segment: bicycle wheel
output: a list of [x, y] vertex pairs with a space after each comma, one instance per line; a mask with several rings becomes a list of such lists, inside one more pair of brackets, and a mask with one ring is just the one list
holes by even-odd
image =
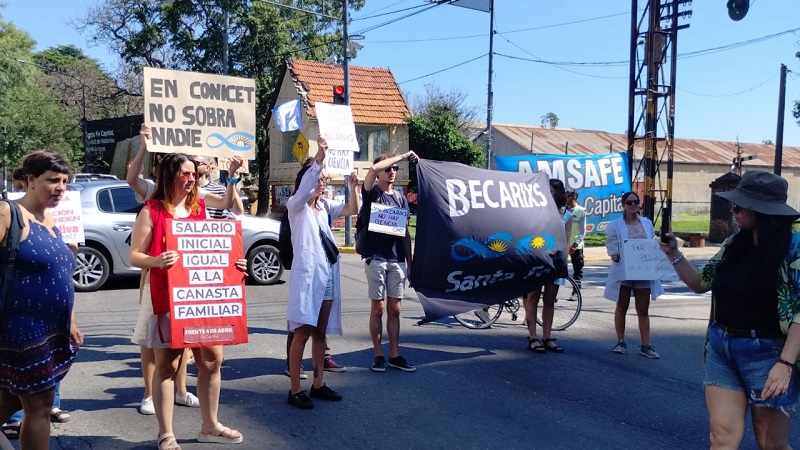
[[[567, 277], [564, 284], [559, 288], [554, 307], [554, 315], [553, 319], [552, 330], [559, 331], [563, 331], [573, 324], [579, 316], [582, 305], [582, 297], [581, 292], [574, 280]], [[537, 315], [537, 324], [542, 327], [541, 314], [541, 310], [543, 303], [540, 299]], [[573, 297], [573, 291], [577, 294]]]
[[503, 308], [502, 303], [469, 311], [459, 314], [453, 316], [460, 324], [469, 329], [486, 329], [496, 322], [502, 312]]

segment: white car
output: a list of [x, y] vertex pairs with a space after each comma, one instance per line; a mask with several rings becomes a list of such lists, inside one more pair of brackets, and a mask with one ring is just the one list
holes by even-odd
[[[133, 190], [123, 181], [106, 180], [100, 179], [87, 182], [70, 184], [68, 189], [80, 191], [85, 235], [85, 243], [79, 246], [77, 257], [77, 266], [73, 276], [75, 290], [83, 292], [95, 291], [103, 286], [111, 274], [135, 274], [141, 270], [130, 265], [128, 240], [136, 217], [142, 206], [135, 198]], [[243, 235], [243, 246], [248, 263], [249, 280], [262, 285], [274, 284], [280, 279], [284, 271], [277, 247], [280, 226], [280, 222], [272, 219], [252, 216], [241, 216]]]

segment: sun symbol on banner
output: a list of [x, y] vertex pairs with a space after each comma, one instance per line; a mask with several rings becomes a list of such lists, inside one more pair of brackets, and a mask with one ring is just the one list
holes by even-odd
[[540, 236], [535, 236], [531, 241], [531, 246], [534, 248], [538, 249], [543, 248], [546, 242], [544, 238]]
[[502, 253], [506, 252], [507, 248], [508, 248], [507, 243], [501, 240], [496, 239], [491, 241], [488, 244], [488, 248], [495, 252]]

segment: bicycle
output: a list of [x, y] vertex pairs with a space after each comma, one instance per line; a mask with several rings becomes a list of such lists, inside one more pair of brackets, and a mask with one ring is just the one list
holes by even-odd
[[[565, 330], [576, 321], [580, 313], [582, 305], [582, 294], [576, 282], [567, 276], [564, 285], [560, 286], [555, 302], [552, 330], [559, 331]], [[515, 298], [504, 302], [465, 312], [453, 316], [460, 324], [469, 329], [487, 329], [497, 322], [504, 310], [511, 315], [511, 321], [516, 321], [521, 304], [520, 298]], [[541, 319], [537, 313], [537, 325], [542, 326]], [[572, 295], [573, 292], [578, 293], [573, 299]], [[542, 306], [542, 300], [538, 303]]]

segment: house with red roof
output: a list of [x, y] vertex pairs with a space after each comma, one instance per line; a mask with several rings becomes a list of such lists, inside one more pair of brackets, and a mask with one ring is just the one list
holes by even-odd
[[[315, 113], [315, 102], [333, 103], [333, 87], [344, 83], [342, 67], [318, 62], [299, 60], [289, 60], [286, 64], [279, 80], [278, 92], [274, 106], [292, 100], [301, 99], [303, 115], [303, 128], [297, 131], [281, 133], [271, 120], [268, 125], [270, 140], [270, 182], [272, 186], [272, 205], [284, 205], [293, 189], [296, 175], [301, 165], [292, 151], [300, 133], [308, 142], [308, 157], [316, 154], [319, 129]], [[354, 166], [360, 178], [364, 177], [374, 158], [383, 153], [406, 153], [409, 148], [408, 126], [404, 120], [411, 114], [399, 87], [390, 69], [350, 66], [350, 101], [360, 152], [355, 155]], [[409, 179], [407, 162], [398, 172], [396, 185], [405, 188]], [[344, 187], [344, 178], [340, 176], [331, 180], [335, 195], [339, 196]]]

